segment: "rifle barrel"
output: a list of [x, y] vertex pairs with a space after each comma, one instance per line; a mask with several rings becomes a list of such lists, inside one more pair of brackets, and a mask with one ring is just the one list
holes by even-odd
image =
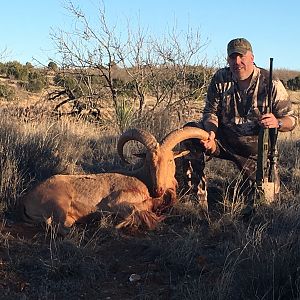
[[270, 58], [270, 64], [269, 73], [269, 77], [268, 94], [268, 112], [272, 113], [272, 92], [273, 86], [272, 82], [273, 76], [273, 58]]

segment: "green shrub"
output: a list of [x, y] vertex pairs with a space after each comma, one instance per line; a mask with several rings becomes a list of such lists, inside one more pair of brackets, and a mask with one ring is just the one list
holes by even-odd
[[8, 101], [14, 100], [16, 95], [15, 96], [15, 92], [14, 88], [11, 87], [6, 84], [0, 84], [0, 98], [3, 98]]
[[88, 94], [88, 90], [87, 86], [83, 83], [84, 79], [78, 75], [79, 76], [73, 75], [57, 74], [54, 78], [54, 82], [55, 84], [64, 88], [67, 90], [72, 91], [72, 94], [74, 94], [74, 96], [78, 98], [83, 96], [84, 94]]
[[1, 75], [5, 75], [6, 77], [7, 72], [7, 68], [6, 64], [0, 62], [0, 73]]
[[37, 71], [32, 71], [34, 72], [29, 73], [28, 79], [28, 83], [26, 85], [26, 90], [32, 92], [39, 92], [47, 85], [47, 81], [46, 77], [41, 74], [41, 73]]
[[288, 80], [287, 83], [287, 87], [291, 90], [300, 90], [300, 75], [298, 76], [297, 76], [294, 78]]
[[120, 100], [116, 106], [116, 116], [117, 122], [120, 132], [123, 132], [131, 126], [133, 126], [132, 125], [134, 118], [134, 111], [133, 107], [130, 103], [130, 101], [126, 101], [126, 99], [120, 99]]
[[29, 72], [29, 68], [16, 61], [12, 61], [14, 62], [9, 62], [5, 65], [7, 65], [7, 71], [6, 76], [10, 78], [18, 80], [27, 81], [28, 79]]
[[58, 69], [58, 67], [56, 63], [52, 61], [51, 60], [48, 64], [48, 69], [50, 70], [57, 71]]

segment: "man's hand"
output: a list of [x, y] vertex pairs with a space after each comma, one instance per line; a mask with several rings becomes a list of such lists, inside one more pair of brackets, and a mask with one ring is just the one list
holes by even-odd
[[200, 142], [204, 147], [206, 150], [207, 151], [215, 150], [216, 141], [215, 140], [215, 133], [214, 131], [210, 131], [209, 134], [209, 136], [207, 140], [200, 140]]
[[272, 113], [268, 113], [263, 115], [262, 115], [259, 121], [260, 126], [262, 126], [264, 128], [278, 128], [279, 126], [279, 122], [277, 118]]

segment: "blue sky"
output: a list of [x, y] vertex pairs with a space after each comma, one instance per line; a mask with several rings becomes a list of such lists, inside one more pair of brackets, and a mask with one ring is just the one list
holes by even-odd
[[[158, 37], [162, 36], [167, 30], [175, 26], [179, 31], [186, 32], [188, 27], [200, 31], [203, 41], [208, 41], [208, 45], [202, 54], [207, 56], [208, 62], [217, 59], [225, 64], [226, 46], [229, 40], [236, 37], [245, 37], [252, 43], [256, 64], [268, 69], [269, 57], [274, 57], [274, 68], [284, 68], [300, 71], [300, 29], [299, 25], [300, 7], [300, 0], [273, 1], [267, 0], [256, 0], [241, 2], [236, 1], [182, 0], [105, 0], [101, 1], [95, 0], [72, 0], [74, 4], [82, 9], [91, 20], [95, 20], [97, 8], [104, 4], [107, 18], [110, 24], [115, 25], [120, 31], [125, 30], [124, 24], [129, 20], [131, 28], [138, 24], [152, 34]], [[59, 28], [68, 30], [72, 21], [69, 12], [64, 8], [65, 0], [11, 0], [1, 2], [0, 37], [0, 53], [7, 48], [6, 55], [1, 61], [16, 60], [22, 63], [31, 62], [35, 63], [34, 58], [45, 64], [55, 55], [55, 46], [50, 37], [50, 32]]]

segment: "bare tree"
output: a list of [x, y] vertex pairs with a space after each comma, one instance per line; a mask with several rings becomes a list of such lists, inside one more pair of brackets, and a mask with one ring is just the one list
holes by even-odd
[[160, 39], [148, 36], [139, 28], [136, 32], [129, 32], [126, 51], [122, 50], [118, 55], [123, 68], [129, 76], [135, 88], [135, 94], [139, 101], [139, 110], [140, 116], [145, 107], [145, 98], [152, 97], [151, 113], [183, 104], [195, 99], [202, 99], [209, 79], [212, 73], [212, 69], [206, 66], [205, 60], [202, 56], [202, 50], [207, 46], [207, 41], [203, 42], [199, 31], [193, 32], [190, 28], [184, 35], [177, 32], [175, 28], [166, 36]]
[[69, 100], [75, 103], [87, 102], [95, 107], [105, 100], [105, 107], [111, 107], [121, 131], [125, 129], [136, 118], [140, 119], [156, 113], [160, 113], [164, 110], [175, 110], [197, 100], [202, 100], [208, 79], [211, 75], [211, 70], [206, 67], [202, 51], [207, 45], [207, 41], [202, 42], [200, 32], [188, 29], [187, 33], [179, 34], [175, 28], [167, 35], [160, 39], [149, 35], [140, 28], [134, 31], [128, 25], [126, 37], [118, 35], [114, 26], [109, 25], [106, 19], [104, 7], [98, 9], [98, 24], [92, 26], [86, 14], [74, 6], [72, 2], [68, 2], [67, 9], [75, 19], [74, 27], [69, 33], [61, 29], [51, 34], [61, 57], [61, 67], [60, 72], [66, 76], [73, 76], [75, 84], [73, 88], [77, 94], [65, 88], [66, 98], [58, 104], [58, 108]]
[[4, 49], [0, 50], [0, 61], [1, 61], [5, 60], [8, 56], [9, 52], [8, 54], [8, 49], [5, 47]]

